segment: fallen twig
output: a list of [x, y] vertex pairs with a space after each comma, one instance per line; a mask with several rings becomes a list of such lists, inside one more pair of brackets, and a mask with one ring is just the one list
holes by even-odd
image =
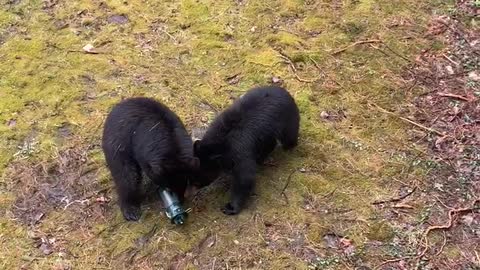
[[313, 63], [314, 65], [322, 74], [323, 75], [340, 87], [343, 88], [344, 88], [343, 85], [331, 77], [329, 74], [325, 73], [316, 60], [309, 56], [309, 58]]
[[318, 78], [312, 79], [305, 79], [301, 78], [297, 73], [297, 70], [292, 60], [284, 53], [280, 51], [278, 51], [278, 52], [280, 56], [284, 61], [285, 63], [289, 64], [289, 66], [293, 74], [298, 81], [308, 83], [312, 83], [318, 80]]
[[450, 93], [438, 93], [439, 96], [444, 97], [449, 97], [461, 100], [468, 102], [469, 102], [472, 100], [468, 98], [463, 96]]
[[458, 214], [463, 214], [467, 212], [469, 212], [480, 209], [480, 207], [475, 207], [475, 206], [479, 201], [480, 203], [480, 199], [475, 199], [471, 205], [470, 207], [460, 208], [456, 208], [449, 210], [448, 215], [449, 219], [447, 224], [445, 225], [433, 225], [428, 227], [425, 231], [422, 238], [421, 242], [425, 243], [424, 244], [424, 248], [416, 258], [417, 258], [417, 264], [416, 262], [417, 268], [419, 266], [422, 259], [426, 254], [429, 248], [428, 245], [428, 236], [432, 231], [437, 230], [447, 230], [451, 228], [455, 219]]
[[410, 257], [402, 257], [400, 258], [390, 259], [383, 262], [377, 266], [372, 269], [375, 270], [379, 269], [383, 266], [389, 264], [397, 262], [408, 259], [412, 258]]
[[296, 171], [296, 169], [294, 169], [289, 175], [285, 184], [282, 190], [281, 189], [281, 194], [283, 195], [285, 199], [286, 205], [289, 205], [289, 201], [287, 196], [285, 192], [288, 187], [288, 186], [291, 181], [292, 176]]
[[410, 205], [402, 203], [397, 203], [399, 204], [396, 204], [392, 206], [393, 208], [408, 209], [414, 209], [414, 207]]
[[375, 201], [371, 204], [375, 205], [387, 203], [396, 202], [400, 201], [406, 198], [412, 194], [416, 191], [417, 187], [415, 186], [411, 191], [401, 196], [394, 198], [393, 198], [387, 200]]
[[400, 116], [393, 112], [387, 110], [372, 102], [368, 102], [378, 109], [383, 112], [387, 114], [395, 116], [404, 121], [423, 129], [436, 134], [440, 136], [445, 136], [445, 134], [444, 133], [432, 128], [427, 127], [414, 121], [404, 117]]
[[336, 55], [341, 53], [349, 49], [350, 48], [354, 47], [358, 45], [364, 44], [379, 43], [384, 43], [380, 40], [374, 39], [372, 40], [368, 40], [358, 41], [351, 44], [332, 53], [330, 54], [332, 55]]
[[443, 241], [442, 245], [439, 250], [435, 255], [435, 257], [440, 255], [442, 253], [447, 241], [446, 234], [444, 230], [443, 235]]
[[442, 54], [443, 57], [456, 66], [459, 66], [459, 63], [458, 63], [453, 60], [448, 56], [446, 54]]

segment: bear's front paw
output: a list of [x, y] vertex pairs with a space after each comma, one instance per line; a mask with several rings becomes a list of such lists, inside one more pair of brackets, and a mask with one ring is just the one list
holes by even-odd
[[128, 221], [137, 221], [140, 219], [141, 215], [141, 209], [139, 206], [129, 205], [128, 206], [124, 206], [122, 207], [122, 211], [124, 218]]
[[231, 203], [228, 203], [221, 209], [224, 214], [229, 215], [235, 215], [239, 213], [239, 209], [235, 207], [233, 207]]

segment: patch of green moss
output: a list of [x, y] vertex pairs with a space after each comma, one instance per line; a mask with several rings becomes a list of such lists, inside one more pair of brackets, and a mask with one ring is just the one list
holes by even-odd
[[301, 39], [295, 35], [292, 34], [287, 32], [280, 32], [280, 33], [269, 35], [266, 38], [269, 44], [273, 46], [287, 47], [289, 46], [293, 47], [297, 47], [301, 44]]
[[279, 55], [276, 51], [270, 48], [261, 50], [255, 51], [253, 51], [246, 56], [246, 60], [251, 63], [263, 66], [272, 67], [276, 64], [280, 62]]
[[394, 231], [393, 229], [388, 223], [380, 221], [381, 222], [377, 222], [370, 225], [369, 230], [367, 234], [367, 237], [371, 240], [386, 242], [390, 241], [393, 237], [394, 235]]

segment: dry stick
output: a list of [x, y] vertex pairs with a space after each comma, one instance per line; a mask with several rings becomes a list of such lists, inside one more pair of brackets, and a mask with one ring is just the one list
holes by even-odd
[[448, 56], [445, 54], [443, 54], [441, 55], [453, 64], [457, 66], [459, 66], [459, 63], [458, 63], [453, 60]]
[[395, 116], [404, 121], [423, 129], [436, 134], [440, 136], [445, 136], [445, 134], [444, 133], [432, 128], [427, 127], [414, 121], [404, 117], [398, 115], [392, 112], [387, 110], [372, 102], [368, 102], [378, 109], [383, 112], [387, 114]]
[[375, 39], [373, 40], [366, 40], [354, 42], [354, 43], [347, 46], [332, 53], [330, 54], [332, 55], [336, 55], [341, 53], [349, 49], [350, 48], [354, 47], [358, 45], [365, 44], [378, 43], [382, 43], [382, 41], [380, 40]]
[[411, 60], [399, 53], [394, 50], [389, 46], [383, 42], [381, 43], [390, 51], [397, 56], [410, 63], [412, 63], [412, 60]]
[[398, 262], [404, 260], [412, 258], [410, 257], [406, 256], [408, 257], [404, 257], [392, 259], [387, 260], [383, 262], [377, 266], [372, 269], [375, 270], [379, 269], [383, 266], [387, 264]]
[[310, 83], [314, 83], [319, 78], [313, 79], [304, 79], [298, 76], [300, 75], [297, 74], [297, 70], [292, 60], [284, 53], [280, 51], [277, 52], [280, 54], [280, 58], [282, 58], [289, 66], [296, 79], [301, 82]]
[[289, 175], [285, 184], [281, 192], [282, 195], [284, 196], [286, 204], [289, 205], [289, 201], [287, 196], [285, 192], [288, 186], [291, 181], [292, 176], [296, 171], [296, 169], [294, 169]]
[[443, 242], [441, 247], [437, 253], [436, 252], [435, 257], [439, 256], [443, 251], [445, 246], [446, 246], [446, 244], [447, 240], [445, 230], [443, 233]]
[[330, 80], [332, 81], [339, 86], [339, 87], [344, 88], [343, 85], [331, 77], [331, 76], [324, 72], [320, 66], [317, 61], [316, 61], [311, 57], [309, 55], [309, 59], [313, 62], [314, 65], [319, 71], [320, 72], [326, 77]]
[[455, 219], [457, 214], [461, 214], [479, 209], [480, 209], [480, 208], [475, 208], [475, 206], [479, 201], [480, 203], [480, 199], [475, 199], [470, 207], [462, 208], [457, 208], [449, 210], [448, 214], [449, 218], [448, 223], [445, 225], [437, 225], [429, 226], [424, 233], [421, 241], [424, 242], [424, 248], [421, 253], [417, 256], [417, 261], [416, 265], [419, 266], [421, 259], [425, 256], [427, 251], [428, 251], [428, 236], [432, 231], [437, 230], [447, 230], [451, 228]]
[[463, 96], [458, 95], [450, 93], [438, 93], [439, 96], [444, 97], [449, 97], [461, 100], [468, 102], [472, 101], [470, 99]]
[[397, 202], [402, 200], [406, 198], [412, 194], [416, 191], [417, 187], [415, 186], [411, 191], [401, 196], [394, 198], [393, 198], [386, 200], [379, 201], [375, 201], [371, 204], [375, 205], [387, 203], [393, 202]]

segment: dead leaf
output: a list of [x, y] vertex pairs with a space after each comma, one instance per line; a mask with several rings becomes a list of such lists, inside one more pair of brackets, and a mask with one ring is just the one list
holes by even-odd
[[277, 84], [279, 84], [283, 82], [283, 81], [280, 77], [274, 76], [271, 78], [272, 83]]
[[213, 237], [208, 240], [210, 240], [207, 245], [208, 248], [209, 246], [209, 248], [213, 246], [216, 242], [216, 236], [215, 238]]
[[35, 224], [39, 222], [44, 216], [44, 213], [37, 213], [39, 214], [35, 215], [33, 222]]
[[228, 84], [232, 85], [237, 84], [240, 80], [241, 78], [239, 73], [237, 74], [236, 74], [232, 76], [227, 77], [226, 80]]
[[471, 71], [468, 75], [469, 79], [473, 80], [474, 81], [480, 81], [480, 74], [476, 71]]
[[336, 249], [337, 247], [338, 249], [339, 241], [340, 237], [333, 233], [328, 233], [322, 238], [325, 240], [327, 247]]
[[444, 191], [443, 188], [443, 184], [439, 183], [434, 183], [434, 188], [443, 192]]
[[466, 225], [469, 226], [471, 226], [474, 220], [474, 219], [473, 215], [466, 215], [462, 217], [462, 221], [461, 222]]
[[103, 203], [108, 203], [110, 200], [110, 198], [103, 196], [96, 198], [96, 202]]
[[110, 23], [119, 24], [125, 24], [129, 22], [129, 20], [127, 16], [123, 15], [112, 15], [106, 20]]
[[7, 126], [11, 128], [16, 126], [17, 121], [15, 119], [11, 119], [7, 121]]
[[396, 204], [392, 207], [397, 208], [412, 209], [414, 209], [414, 207], [410, 205], [403, 203], [398, 203]]
[[49, 254], [53, 253], [53, 250], [52, 250], [50, 245], [46, 243], [42, 243], [40, 247], [39, 248], [42, 252], [42, 253], [46, 255], [51, 255]]

